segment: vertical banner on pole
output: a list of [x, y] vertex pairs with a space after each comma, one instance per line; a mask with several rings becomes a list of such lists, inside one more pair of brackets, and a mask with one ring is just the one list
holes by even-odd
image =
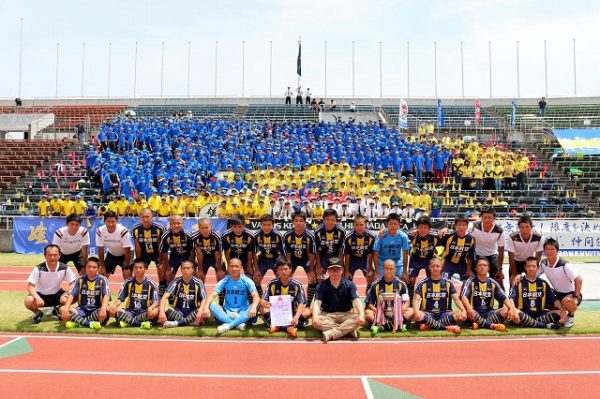
[[444, 113], [442, 104], [442, 100], [438, 98], [437, 100], [438, 114], [438, 127], [441, 128], [444, 126]]
[[403, 98], [400, 103], [399, 122], [399, 128], [404, 129], [408, 129], [408, 107], [407, 103]]
[[480, 122], [481, 109], [480, 105], [480, 101], [477, 99], [475, 102], [475, 124], [476, 128], [479, 128]]
[[514, 128], [516, 124], [516, 108], [517, 104], [516, 99], [513, 99], [512, 101], [511, 120], [511, 127], [513, 127]]

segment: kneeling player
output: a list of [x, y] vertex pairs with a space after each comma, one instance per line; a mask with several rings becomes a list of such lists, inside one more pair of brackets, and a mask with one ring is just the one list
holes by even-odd
[[[530, 257], [526, 259], [525, 268], [526, 275], [521, 279], [511, 288], [510, 295], [510, 299], [514, 301], [514, 306], [511, 310], [511, 321], [524, 327], [544, 328], [553, 329], [560, 329], [560, 323], [564, 323], [566, 319], [566, 313], [561, 303], [556, 297], [554, 293], [546, 281], [536, 277], [538, 266], [537, 258]], [[548, 301], [554, 304], [558, 310], [553, 312], [545, 309]]]
[[[140, 258], [135, 258], [133, 265], [133, 276], [124, 282], [118, 294], [117, 299], [110, 310], [111, 316], [116, 318], [119, 323], [120, 327], [134, 326], [146, 329], [151, 329], [151, 322], [157, 318], [158, 314], [158, 291], [155, 282], [145, 276], [146, 266], [144, 260]], [[125, 303], [124, 309], [118, 309], [122, 303]]]
[[[85, 275], [78, 277], [74, 284], [65, 304], [61, 309], [61, 317], [65, 323], [66, 328], [85, 327], [96, 329], [101, 329], [101, 323], [107, 319], [107, 310], [110, 298], [109, 284], [107, 278], [99, 274], [100, 260], [95, 257], [89, 257], [85, 266]], [[71, 303], [78, 302], [78, 305], [71, 308]]]
[[[429, 264], [430, 277], [419, 282], [415, 288], [413, 305], [414, 313], [414, 321], [421, 322], [419, 330], [428, 330], [432, 328], [439, 330], [445, 330], [456, 334], [460, 334], [461, 330], [455, 323], [466, 320], [466, 311], [457, 293], [453, 283], [448, 279], [442, 277], [442, 261], [438, 258], [432, 258]], [[452, 300], [459, 309], [452, 312]]]
[[[165, 293], [162, 297], [160, 303], [158, 320], [165, 328], [189, 325], [199, 326], [202, 322], [204, 318], [201, 311], [204, 308], [206, 296], [204, 285], [200, 279], [194, 276], [194, 267], [192, 262], [186, 260], [181, 262], [181, 270], [182, 276], [175, 279], [167, 288]], [[168, 307], [168, 302], [171, 297], [173, 298], [173, 307]]]
[[396, 276], [396, 261], [389, 259], [383, 263], [383, 276], [373, 282], [367, 293], [366, 302], [365, 317], [366, 321], [372, 325], [371, 329], [374, 336], [381, 330], [397, 331], [399, 329], [406, 332], [406, 324], [413, 318], [413, 310], [410, 306], [410, 301], [406, 284]]
[[[500, 285], [494, 279], [488, 278], [489, 266], [489, 261], [485, 258], [479, 258], [476, 263], [475, 270], [476, 275], [467, 280], [463, 286], [460, 298], [467, 312], [467, 321], [472, 322], [472, 328], [475, 329], [482, 327], [498, 331], [505, 331], [506, 327], [502, 323], [508, 316], [509, 311], [512, 307], [512, 303], [506, 296]], [[503, 305], [500, 309], [494, 309], [493, 304], [494, 300]]]
[[[217, 333], [222, 334], [232, 329], [237, 329], [244, 332], [246, 326], [246, 322], [251, 322], [256, 319], [257, 310], [260, 300], [254, 282], [249, 278], [242, 274], [242, 262], [236, 258], [230, 258], [228, 268], [228, 275], [219, 281], [205, 303], [203, 314], [206, 318], [212, 313], [215, 318], [221, 325], [218, 326]], [[224, 293], [224, 302], [222, 307], [213, 301], [220, 293]], [[251, 305], [248, 300], [249, 295], [253, 298]]]
[[[291, 262], [281, 255], [276, 261], [276, 275], [279, 277], [270, 281], [267, 286], [261, 302], [261, 311], [263, 315], [266, 327], [269, 327], [269, 333], [274, 333], [281, 330], [285, 330], [290, 336], [297, 337], [297, 328], [305, 326], [307, 321], [311, 314], [310, 309], [305, 307], [306, 301], [302, 284], [299, 281], [292, 278], [292, 267]], [[281, 295], [290, 295], [292, 298], [292, 310], [294, 314], [290, 326], [271, 326], [270, 310], [271, 304], [269, 300], [270, 296], [278, 296]]]

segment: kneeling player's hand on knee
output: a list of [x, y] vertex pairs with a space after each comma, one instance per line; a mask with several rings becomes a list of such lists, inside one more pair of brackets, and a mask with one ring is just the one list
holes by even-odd
[[365, 321], [364, 316], [360, 316], [360, 315], [356, 318], [355, 323], [355, 324], [359, 326], [363, 326], [365, 323]]
[[107, 315], [107, 310], [102, 308], [98, 311], [98, 318], [100, 322], [104, 321], [106, 319]]
[[162, 324], [163, 324], [167, 321], [167, 317], [165, 313], [166, 312], [160, 312], [158, 318], [159, 322]]
[[34, 299], [34, 302], [37, 308], [41, 308], [44, 307], [45, 304], [43, 300], [39, 297]]
[[64, 322], [68, 321], [70, 317], [69, 313], [69, 309], [64, 306], [62, 307], [61, 308], [61, 318]]

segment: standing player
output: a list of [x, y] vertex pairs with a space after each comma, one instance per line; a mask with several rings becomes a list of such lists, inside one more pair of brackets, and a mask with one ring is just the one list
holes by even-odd
[[373, 263], [373, 248], [375, 241], [375, 236], [366, 229], [366, 217], [358, 215], [354, 218], [353, 225], [353, 230], [346, 235], [343, 248], [345, 272], [345, 277], [352, 281], [355, 271], [360, 270], [366, 278], [368, 287], [372, 284], [374, 276]]
[[455, 231], [445, 231], [441, 230], [440, 246], [444, 247], [444, 251], [441, 257], [445, 259], [443, 274], [445, 278], [449, 278], [457, 273], [463, 281], [469, 278], [473, 275], [472, 266], [475, 254], [475, 241], [474, 237], [467, 233], [468, 223], [467, 218], [463, 215], [457, 215], [455, 219]]
[[60, 287], [63, 281], [69, 284], [69, 291], [76, 277], [69, 267], [63, 263], [59, 263], [60, 250], [57, 245], [51, 244], [44, 247], [44, 255], [45, 261], [34, 267], [29, 276], [27, 282], [27, 287], [28, 295], [24, 302], [25, 307], [33, 313], [32, 324], [36, 324], [40, 323], [44, 315], [40, 309], [44, 307], [53, 307], [52, 313], [57, 316], [59, 315], [59, 306], [66, 304], [68, 293]]
[[224, 277], [226, 272], [222, 259], [222, 245], [221, 236], [213, 229], [209, 218], [201, 218], [198, 222], [198, 231], [194, 237], [194, 245], [198, 268], [196, 276], [204, 282], [209, 268], [215, 268], [216, 277], [218, 281]]
[[[397, 317], [403, 317], [403, 326], [402, 330], [406, 332], [406, 326], [413, 317], [413, 310], [410, 306], [410, 299], [406, 284], [396, 276], [396, 262], [388, 258], [383, 265], [383, 276], [373, 282], [370, 286], [367, 293], [365, 304], [365, 319], [367, 323], [371, 324], [371, 330], [374, 337], [382, 330], [389, 330], [393, 331], [393, 317], [387, 317], [390, 312], [386, 312], [386, 308], [387, 304], [379, 296], [385, 293], [395, 294], [400, 297], [401, 310]], [[378, 311], [383, 312], [383, 326], [377, 323]], [[392, 314], [399, 309], [390, 309]]]
[[[528, 327], [554, 329], [560, 329], [560, 323], [564, 323], [566, 319], [566, 313], [561, 303], [557, 298], [547, 282], [537, 277], [538, 261], [533, 256], [526, 259], [525, 270], [526, 275], [521, 279], [511, 288], [510, 297], [514, 303], [511, 314], [511, 321], [524, 327]], [[559, 310], [551, 311], [547, 310], [546, 306], [548, 302], [553, 304]]]
[[553, 238], [548, 238], [544, 244], [544, 251], [547, 258], [540, 262], [540, 267], [538, 270], [537, 275], [545, 274], [548, 280], [552, 284], [555, 293], [558, 299], [568, 313], [566, 322], [564, 324], [565, 327], [570, 328], [574, 326], [574, 315], [582, 300], [581, 290], [583, 281], [583, 277], [575, 267], [565, 259], [559, 256], [559, 244], [557, 240]]
[[81, 226], [81, 217], [71, 213], [66, 219], [66, 226], [57, 229], [53, 237], [53, 244], [59, 246], [61, 255], [59, 262], [66, 264], [71, 261], [81, 276], [84, 272], [84, 266], [87, 262], [88, 256], [88, 250], [90, 243], [90, 238], [87, 229]]
[[[507, 317], [512, 305], [511, 301], [507, 297], [498, 282], [487, 276], [490, 268], [489, 261], [485, 258], [479, 258], [476, 263], [475, 270], [475, 275], [466, 281], [462, 288], [460, 298], [467, 312], [467, 321], [471, 322], [473, 330], [481, 327], [504, 332], [506, 328], [503, 322]], [[499, 304], [505, 305], [498, 309], [494, 309], [494, 300]]]
[[246, 275], [255, 277], [254, 256], [256, 250], [254, 237], [250, 231], [245, 228], [245, 221], [242, 215], [237, 215], [228, 220], [230, 228], [223, 233], [222, 238], [223, 250], [228, 266], [230, 259], [236, 258], [241, 261]]
[[[181, 270], [182, 276], [175, 279], [167, 288], [160, 301], [158, 319], [159, 323], [165, 328], [176, 327], [187, 325], [191, 325], [198, 326], [202, 324], [204, 318], [202, 314], [202, 310], [205, 306], [206, 294], [203, 282], [198, 278], [194, 276], [194, 264], [190, 261], [185, 260], [181, 264]], [[171, 297], [173, 298], [173, 306], [168, 308], [168, 302]]]
[[525, 262], [528, 257], [534, 256], [539, 264], [543, 249], [543, 239], [542, 235], [534, 231], [531, 217], [523, 214], [518, 221], [518, 231], [509, 235], [506, 247], [508, 252], [510, 269], [509, 274], [511, 284], [516, 276], [520, 275], [525, 272]]
[[272, 270], [275, 274], [275, 269], [276, 261], [279, 257], [284, 255], [283, 242], [283, 238], [281, 234], [274, 229], [274, 220], [271, 215], [265, 214], [259, 219], [261, 228], [254, 236], [256, 247], [254, 254], [254, 263], [255, 267], [253, 279], [260, 297], [264, 296], [261, 288], [262, 279], [268, 270]]
[[[458, 322], [466, 320], [466, 311], [457, 293], [453, 283], [448, 279], [444, 278], [442, 274], [442, 260], [438, 258], [434, 258], [430, 260], [429, 266], [430, 276], [419, 282], [415, 288], [413, 304], [414, 314], [414, 320], [420, 323], [420, 331], [432, 329], [443, 330], [457, 334], [461, 333], [460, 327], [456, 325]], [[452, 300], [459, 309], [452, 311]]]
[[493, 208], [489, 207], [482, 210], [480, 215], [482, 220], [469, 224], [467, 231], [475, 238], [477, 244], [475, 248], [475, 256], [487, 259], [489, 263], [489, 272], [491, 277], [499, 283], [500, 287], [503, 287], [504, 274], [502, 268], [504, 257], [505, 236], [503, 228], [495, 223], [496, 214]]
[[[310, 308], [306, 308], [305, 303], [306, 300], [303, 287], [299, 281], [292, 278], [292, 273], [291, 262], [286, 258], [281, 256], [276, 259], [276, 278], [270, 281], [267, 286], [261, 301], [261, 311], [263, 315], [266, 327], [269, 327], [269, 333], [274, 333], [280, 330], [284, 330], [292, 337], [297, 337], [297, 327], [304, 327], [310, 317]], [[272, 296], [279, 296], [282, 295], [290, 295], [292, 299], [292, 311], [294, 315], [289, 326], [280, 327], [271, 325], [270, 309], [271, 305], [269, 298]]]
[[284, 234], [284, 248], [287, 258], [292, 264], [292, 273], [294, 273], [298, 267], [302, 267], [306, 273], [308, 278], [307, 297], [307, 306], [310, 306], [315, 294], [317, 284], [317, 280], [315, 270], [315, 258], [316, 248], [314, 235], [306, 229], [306, 214], [303, 212], [295, 212], [292, 217], [293, 229]]
[[314, 231], [316, 250], [316, 269], [317, 282], [322, 281], [326, 269], [329, 264], [329, 259], [336, 258], [344, 265], [343, 245], [346, 234], [345, 230], [337, 225], [337, 211], [334, 209], [325, 209], [323, 217], [323, 223], [318, 227]]
[[[218, 326], [217, 333], [222, 334], [232, 329], [237, 329], [243, 332], [246, 328], [246, 322], [256, 320], [257, 311], [260, 300], [253, 282], [250, 278], [242, 274], [242, 263], [238, 258], [233, 258], [229, 260], [228, 271], [228, 275], [219, 281], [205, 303], [203, 316], [207, 317], [212, 313], [215, 318], [221, 325]], [[224, 302], [222, 307], [213, 301], [220, 293], [224, 293]], [[251, 305], [248, 300], [249, 295], [252, 299]]]
[[[156, 284], [152, 280], [145, 276], [147, 266], [142, 258], [135, 258], [133, 265], [133, 277], [125, 280], [118, 294], [117, 299], [111, 308], [110, 313], [119, 323], [120, 327], [124, 328], [129, 326], [133, 326], [147, 329], [151, 329], [151, 322], [157, 318], [158, 314], [159, 299]], [[122, 303], [124, 303], [124, 309], [119, 308]]]
[[[104, 226], [99, 227], [96, 232], [96, 239], [97, 251], [100, 262], [100, 274], [105, 275], [108, 279], [115, 271], [117, 266], [121, 266], [123, 278], [126, 279], [131, 277], [131, 238], [128, 229], [122, 225], [118, 223], [118, 216], [114, 211], [109, 211], [104, 214]], [[104, 256], [105, 246], [108, 253]]]
[[[61, 309], [61, 318], [65, 323], [65, 328], [86, 327], [93, 329], [100, 329], [102, 323], [106, 320], [108, 315], [107, 311], [110, 298], [110, 292], [108, 280], [106, 277], [99, 274], [99, 259], [95, 257], [90, 257], [85, 267], [85, 275], [80, 276], [75, 282], [65, 304]], [[71, 309], [72, 303], [79, 304]]]
[[168, 284], [173, 281], [182, 261], [187, 260], [193, 260], [195, 254], [193, 248], [193, 238], [183, 227], [183, 218], [179, 215], [174, 215], [169, 218], [169, 229], [163, 234], [159, 248], [161, 258], [160, 265], [158, 269], [159, 289], [158, 294], [161, 298]]
[[149, 208], [145, 208], [140, 211], [139, 215], [140, 223], [135, 224], [131, 230], [134, 242], [136, 257], [143, 259], [147, 268], [152, 261], [158, 269], [160, 261], [159, 248], [161, 238], [165, 230], [163, 226], [153, 221], [153, 216], [152, 212]]
[[428, 273], [428, 266], [430, 261], [435, 255], [435, 251], [438, 241], [438, 236], [431, 231], [431, 220], [429, 216], [421, 216], [416, 222], [416, 231], [411, 231], [408, 235], [411, 243], [409, 268], [404, 269], [402, 279], [407, 282], [410, 292], [414, 287], [416, 279], [422, 269]]
[[400, 230], [401, 223], [401, 219], [399, 215], [391, 212], [386, 219], [386, 229], [381, 231], [375, 241], [373, 251], [373, 256], [375, 268], [375, 279], [379, 279], [382, 274], [383, 264], [385, 260], [390, 259], [394, 260], [397, 266], [396, 275], [400, 277], [403, 273], [403, 265], [408, 266], [408, 252], [410, 248], [408, 236], [404, 232]]

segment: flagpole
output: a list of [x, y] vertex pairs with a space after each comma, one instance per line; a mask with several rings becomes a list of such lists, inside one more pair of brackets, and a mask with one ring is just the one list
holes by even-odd
[[547, 43], [545, 39], [544, 42], [544, 68], [545, 88], [545, 97], [548, 97], [548, 88], [547, 69]]
[[165, 42], [163, 41], [161, 45], [161, 66], [160, 75], [161, 73], [160, 82], [160, 96], [162, 99], [163, 95], [164, 77], [164, 46]]
[[138, 50], [138, 43], [136, 40], [135, 44], [134, 63], [134, 75], [133, 94], [133, 98], [136, 98], [137, 80], [137, 70]]
[[59, 65], [59, 49], [60, 45], [57, 41], [56, 48], [56, 60], [55, 79], [55, 98], [59, 97], [58, 96], [58, 85]]
[[380, 98], [382, 98], [382, 78], [383, 80], [382, 73], [382, 43], [383, 42], [379, 41], [379, 74], [380, 80], [379, 84], [380, 88]]
[[108, 57], [108, 67], [107, 86], [107, 98], [110, 98], [110, 94], [111, 76], [111, 66], [112, 46], [112, 42], [109, 42]]
[[245, 50], [245, 41], [242, 41], [242, 99], [245, 95]]
[[410, 42], [408, 41], [406, 42], [407, 48], [407, 98], [410, 98]]
[[187, 70], [187, 97], [191, 96], [190, 95], [190, 86], [191, 66], [191, 41], [188, 41], [188, 45]]
[[20, 31], [19, 52], [19, 67], [18, 88], [18, 95], [19, 99], [21, 97], [22, 75], [22, 64], [23, 42], [23, 18], [21, 18], [20, 21]]
[[460, 44], [460, 48], [461, 64], [461, 85], [462, 97], [464, 100], [465, 95], [464, 94], [464, 67], [463, 48], [463, 43], [461, 40]]
[[437, 43], [438, 42], [434, 41], [434, 84], [435, 98], [438, 98], [437, 83]]
[[521, 99], [520, 98], [520, 74], [519, 55], [519, 42], [517, 39], [516, 44], [516, 63], [517, 83], [517, 98]]
[[577, 94], [577, 88], [576, 63], [576, 41], [574, 37], [573, 39], [573, 69], [574, 89], [574, 95], [576, 98]]
[[327, 99], [327, 41], [324, 41], [324, 87], [325, 85], [324, 89], [325, 99]]
[[85, 62], [85, 43], [86, 42], [82, 43], [82, 57], [81, 76], [81, 96], [83, 99], [84, 93], [84, 76], [85, 68], [84, 70]]
[[218, 62], [218, 41], [216, 41], [215, 44], [215, 56], [214, 75], [214, 97], [218, 96], [217, 95], [217, 82]]
[[273, 97], [272, 96], [272, 41], [270, 41], [269, 44], [269, 98]]
[[355, 41], [352, 41], [352, 98], [355, 98]]
[[491, 41], [489, 41], [488, 44], [488, 49], [489, 69], [489, 89], [490, 105], [492, 102], [492, 58]]

